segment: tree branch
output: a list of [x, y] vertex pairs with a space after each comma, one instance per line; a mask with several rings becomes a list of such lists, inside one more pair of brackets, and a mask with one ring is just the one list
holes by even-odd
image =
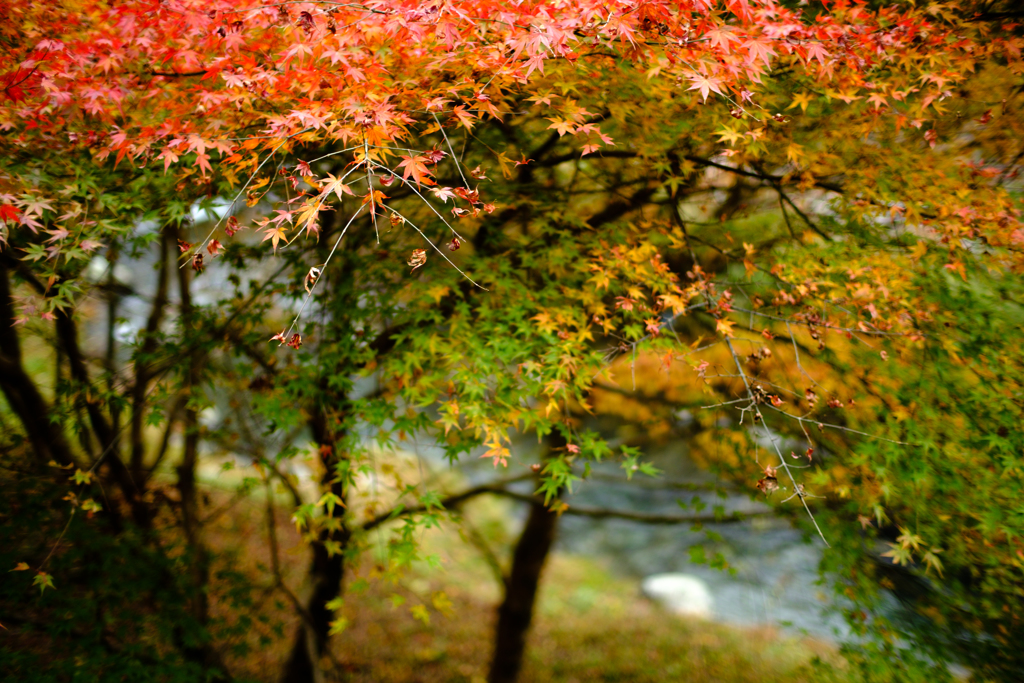
[[[561, 513], [597, 519], [620, 519], [648, 524], [659, 525], [694, 523], [730, 523], [741, 522], [750, 517], [760, 517], [774, 515], [773, 511], [760, 511], [745, 513], [734, 513], [727, 515], [667, 515], [571, 505]], [[499, 490], [492, 493], [524, 502], [535, 503], [539, 500], [536, 496], [522, 494], [506, 490]]]
[[[398, 518], [439, 509], [451, 510], [480, 495], [493, 494], [528, 503], [535, 504], [541, 499], [531, 494], [524, 494], [508, 490], [507, 485], [532, 478], [531, 474], [522, 475], [472, 487], [441, 500], [440, 506], [417, 506], [406, 508], [397, 507], [364, 523], [361, 527], [365, 532]], [[729, 523], [740, 522], [752, 517], [772, 516], [774, 511], [758, 511], [746, 513], [734, 513], [722, 516], [697, 514], [691, 515], [667, 515], [571, 505], [561, 513], [565, 514], [600, 519], [611, 518], [638, 522], [648, 524]]]
[[473, 487], [443, 499], [439, 505], [427, 506], [423, 505], [408, 507], [399, 506], [379, 515], [364, 523], [361, 527], [364, 531], [368, 531], [389, 521], [405, 516], [423, 513], [432, 510], [446, 510], [456, 508], [463, 503], [482, 494], [503, 492], [506, 485], [533, 478], [532, 472]]
[[[143, 465], [145, 448], [143, 440], [144, 417], [147, 389], [152, 378], [149, 358], [156, 350], [158, 341], [157, 336], [163, 317], [168, 298], [168, 249], [169, 237], [162, 232], [160, 250], [160, 264], [156, 292], [143, 336], [143, 342], [135, 357], [135, 379], [132, 390], [131, 442], [130, 469], [136, 481], [142, 481], [144, 476]], [[173, 423], [174, 415], [168, 417], [168, 427]], [[166, 450], [161, 444], [161, 452]]]

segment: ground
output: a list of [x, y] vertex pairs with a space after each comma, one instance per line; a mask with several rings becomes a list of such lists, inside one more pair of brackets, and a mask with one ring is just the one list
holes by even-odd
[[[712, 683], [759, 683], [807, 681], [817, 677], [809, 665], [815, 657], [837, 665], [836, 648], [826, 642], [791, 636], [772, 628], [740, 628], [669, 614], [640, 595], [638, 579], [614, 575], [597, 560], [555, 553], [546, 569], [521, 681], [532, 683], [554, 683], [698, 681]], [[435, 562], [415, 561], [399, 584], [377, 579], [377, 563], [386, 548], [387, 531], [367, 540], [374, 550], [367, 552], [357, 571], [346, 576], [347, 590], [339, 616], [348, 622], [343, 632], [332, 639], [333, 662], [326, 662], [330, 679], [355, 683], [482, 683], [489, 660], [495, 609], [501, 594], [493, 568], [485, 560], [478, 541], [483, 536], [498, 558], [506, 558], [516, 530], [514, 502], [481, 498], [469, 510], [478, 543], [466, 542], [471, 533], [451, 522], [425, 535], [422, 557], [435, 556]], [[297, 623], [282, 593], [257, 594], [256, 622], [243, 640], [251, 647], [228, 660], [238, 678], [273, 682]], [[265, 524], [265, 499], [256, 494], [221, 519], [211, 545], [232, 544], [239, 548], [232, 565], [265, 586], [270, 559]], [[301, 581], [309, 554], [289, 520], [288, 503], [282, 498], [275, 507], [284, 578], [296, 595], [303, 592]]]

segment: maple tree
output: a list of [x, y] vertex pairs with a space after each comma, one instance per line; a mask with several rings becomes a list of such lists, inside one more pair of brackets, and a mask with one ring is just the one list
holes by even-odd
[[[543, 464], [538, 493], [549, 508], [584, 474], [582, 461], [613, 456], [602, 435], [584, 428], [581, 417], [633, 384], [638, 365], [654, 362], [733, 403], [743, 418], [731, 426], [751, 457], [736, 459], [737, 475], [768, 494], [783, 488], [818, 534], [837, 549], [826, 562], [845, 571], [849, 599], [870, 605], [879, 577], [857, 534], [900, 528], [887, 557], [929, 573], [963, 571], [986, 588], [968, 609], [931, 594], [933, 623], [915, 639], [997, 641], [1020, 627], [1000, 598], [1014, 592], [1015, 526], [992, 519], [1011, 493], [992, 480], [974, 490], [981, 520], [957, 543], [965, 526], [899, 482], [912, 450], [954, 406], [934, 393], [935, 405], [904, 396], [940, 381], [974, 388], [978, 404], [999, 403], [1007, 432], [989, 444], [973, 426], [959, 448], [986, 463], [993, 447], [1010, 453], [1019, 405], [1001, 403], [1020, 386], [999, 331], [1015, 329], [1013, 305], [993, 303], [991, 292], [1014, 291], [1024, 240], [1013, 193], [1021, 122], [1015, 102], [1022, 40], [1011, 7], [830, 3], [805, 11], [784, 2], [310, 3], [71, 2], [60, 6], [5, 0], [0, 71], [2, 300], [0, 385], [19, 426], [13, 448], [42, 471], [53, 461], [74, 511], [101, 516], [116, 534], [129, 522], [152, 538], [174, 508], [189, 563], [178, 606], [194, 633], [177, 630], [171, 640], [189, 666], [222, 672], [205, 591], [216, 563], [205, 541], [196, 471], [203, 444], [237, 444], [242, 411], [211, 425], [200, 418], [231, 390], [257, 432], [310, 434], [321, 480], [317, 501], [296, 494], [296, 521], [311, 544], [310, 595], [304, 602], [288, 589], [275, 563], [272, 584], [301, 614], [285, 676], [310, 681], [332, 633], [341, 632], [341, 583], [370, 530], [394, 519], [386, 577], [416, 557], [416, 532], [438, 521], [443, 502], [437, 492], [397, 483], [395, 508], [366, 502], [368, 522], [348, 513], [377, 469], [367, 430], [386, 448], [412, 433], [436, 438], [453, 460], [481, 447], [496, 466], [514, 466], [510, 430], [565, 441]], [[144, 331], [123, 345], [116, 340], [118, 260], [159, 253]], [[106, 357], [91, 364], [80, 347], [77, 313], [103, 288], [108, 305]], [[23, 346], [53, 336], [57, 350], [52, 394], [24, 365]], [[289, 483], [283, 464], [300, 454], [285, 438], [275, 455], [256, 439], [247, 445], [267, 482]], [[850, 610], [886, 655], [895, 652], [894, 624]], [[167, 457], [177, 458], [173, 506], [157, 473]], [[795, 459], [777, 445], [782, 435], [806, 438], [807, 454]], [[37, 587], [57, 589], [46, 558], [30, 567]], [[913, 376], [918, 359], [937, 355], [946, 375]], [[988, 307], [1001, 323], [980, 330], [964, 323]], [[934, 627], [964, 609], [971, 616], [952, 631]], [[361, 393], [358, 376], [376, 375], [380, 390]], [[995, 650], [971, 664], [983, 668], [1011, 653]], [[99, 279], [87, 271], [100, 253], [109, 267]], [[629, 448], [619, 454], [628, 473], [641, 464]], [[193, 227], [199, 209], [215, 218]], [[908, 471], [919, 486], [935, 478]]]

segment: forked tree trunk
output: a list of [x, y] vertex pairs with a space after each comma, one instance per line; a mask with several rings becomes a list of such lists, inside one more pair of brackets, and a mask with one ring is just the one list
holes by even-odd
[[340, 594], [344, 570], [343, 556], [340, 554], [330, 557], [322, 544], [318, 543], [313, 546], [313, 565], [310, 573], [314, 584], [306, 609], [308, 619], [304, 618], [299, 625], [282, 678], [282, 683], [319, 683], [323, 678], [320, 666], [320, 660], [326, 651], [332, 613], [325, 606]]
[[50, 417], [50, 408], [33, 380], [24, 369], [19, 339], [15, 322], [17, 318], [7, 268], [0, 262], [0, 389], [12, 411], [21, 422], [40, 470], [45, 471], [50, 461], [55, 461], [64, 467], [71, 467], [75, 462], [70, 448], [61, 429], [55, 429]]
[[[489, 683], [513, 683], [517, 680], [522, 667], [527, 637], [535, 606], [537, 592], [545, 564], [555, 539], [559, 516], [539, 499], [532, 503], [526, 523], [514, 550], [512, 566], [505, 588], [505, 596], [499, 608], [494, 644], [494, 650], [488, 678]], [[556, 431], [545, 440], [549, 449], [565, 447], [565, 439]]]

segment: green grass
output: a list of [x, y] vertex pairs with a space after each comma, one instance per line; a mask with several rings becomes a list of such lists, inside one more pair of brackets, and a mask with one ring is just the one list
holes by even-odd
[[[804, 682], [813, 678], [809, 663], [816, 656], [835, 661], [834, 649], [823, 643], [787, 637], [770, 628], [742, 629], [669, 614], [640, 597], [636, 582], [613, 577], [590, 559], [556, 555], [548, 567], [530, 637], [522, 681], [542, 683], [635, 682], [687, 680], [726, 683]], [[409, 611], [413, 598], [400, 607], [392, 607], [381, 591], [374, 590], [346, 599], [345, 614], [352, 620], [345, 633], [334, 641], [335, 652], [347, 671], [337, 679], [358, 682], [476, 683], [483, 680], [489, 660], [497, 592], [493, 586], [476, 586], [461, 577], [465, 569], [412, 578], [413, 592], [425, 598], [443, 591], [453, 604], [448, 616], [432, 611], [429, 626], [415, 619]]]
[[[529, 638], [522, 683], [660, 682], [681, 680], [714, 683], [789, 683], [819, 680], [809, 663], [817, 656], [841, 670], [831, 683], [846, 683], [836, 648], [827, 643], [789, 636], [773, 628], [739, 628], [670, 614], [641, 596], [638, 580], [614, 575], [604, 564], [591, 558], [554, 554], [546, 567]], [[327, 680], [354, 683], [479, 683], [484, 680], [491, 655], [495, 615], [501, 596], [501, 585], [479, 546], [482, 538], [502, 564], [506, 565], [518, 532], [516, 502], [483, 496], [466, 505], [463, 516], [470, 521], [478, 543], [470, 543], [471, 530], [448, 520], [422, 537], [421, 557], [433, 556], [434, 562], [416, 561], [397, 582], [382, 573], [390, 533], [386, 528], [371, 533], [360, 566], [346, 570], [344, 604], [335, 615], [348, 623], [344, 631], [332, 639], [333, 661], [325, 661]], [[228, 665], [238, 680], [276, 681], [299, 621], [279, 592], [259, 605], [251, 628], [244, 639], [251, 649], [228, 659]], [[231, 567], [250, 576], [253, 586], [267, 585], [270, 559], [266, 535], [264, 493], [258, 488], [220, 519], [207, 538], [212, 547], [229, 552]], [[287, 496], [276, 497], [276, 518], [284, 581], [297, 595], [303, 595], [309, 552], [290, 521], [291, 509]], [[229, 483], [247, 472], [224, 472], [213, 499], [228, 498]], [[349, 510], [357, 519], [366, 513], [366, 501], [353, 495]], [[443, 472], [441, 477], [453, 491], [464, 485], [457, 473]], [[213, 611], [230, 620], [234, 617], [214, 599]]]
[[[816, 656], [835, 664], [840, 659], [830, 644], [787, 636], [772, 628], [743, 629], [669, 614], [640, 596], [638, 581], [615, 576], [597, 561], [577, 556], [554, 555], [549, 562], [542, 585], [521, 681], [530, 683], [706, 681], [710, 683], [766, 683], [816, 680], [809, 662]], [[486, 675], [500, 590], [496, 578], [478, 550], [461, 538], [458, 529], [451, 523], [424, 538], [424, 555], [433, 554], [440, 560], [441, 568], [418, 562], [398, 584], [375, 579], [376, 565], [369, 561], [346, 580], [351, 586], [366, 578], [369, 588], [347, 592], [341, 614], [349, 623], [343, 633], [333, 639], [334, 660], [327, 679], [355, 683], [481, 683]], [[498, 556], [506, 558], [515, 529], [500, 521], [510, 519], [508, 501], [481, 500], [474, 503], [471, 518], [488, 535]], [[251, 669], [245, 661], [235, 663], [235, 673], [270, 682], [278, 669], [271, 663], [283, 657], [284, 643], [276, 643], [255, 657], [263, 663]], [[290, 635], [297, 623], [294, 619], [284, 630]], [[420, 605], [420, 620], [412, 611]]]

